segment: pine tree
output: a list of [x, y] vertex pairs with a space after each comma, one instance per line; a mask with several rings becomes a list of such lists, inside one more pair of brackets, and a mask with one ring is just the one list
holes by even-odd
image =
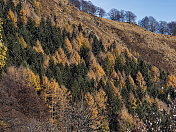
[[116, 72], [121, 71], [123, 71], [124, 68], [123, 67], [122, 61], [120, 56], [119, 55], [116, 59], [115, 64], [115, 68]]
[[74, 78], [72, 85], [71, 86], [71, 90], [73, 101], [79, 101], [81, 98], [81, 91], [78, 81], [75, 79]]
[[109, 123], [109, 127], [111, 131], [119, 131], [119, 124], [117, 118], [118, 120], [119, 113], [122, 107], [121, 101], [118, 96], [119, 95], [114, 95], [114, 93], [111, 83], [108, 81], [105, 88], [105, 91], [108, 97], [107, 104], [108, 102], [108, 109], [107, 107], [109, 119], [110, 120]]
[[0, 1], [0, 18], [3, 18], [4, 16], [3, 5], [4, 7], [4, 1], [2, 1], [4, 0]]
[[100, 53], [101, 49], [100, 45], [99, 47], [99, 42], [96, 36], [94, 36], [92, 46], [92, 50], [95, 55], [98, 55]]
[[104, 61], [104, 68], [107, 76], [110, 78], [111, 74], [112, 74], [113, 70], [114, 69], [112, 64], [108, 56], [107, 56]]

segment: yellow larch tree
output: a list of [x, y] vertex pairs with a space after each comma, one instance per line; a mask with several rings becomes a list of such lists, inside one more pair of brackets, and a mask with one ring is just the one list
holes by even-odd
[[11, 8], [8, 13], [8, 17], [10, 20], [11, 18], [13, 22], [16, 27], [17, 27], [17, 19], [14, 14], [11, 10]]
[[129, 80], [131, 84], [135, 87], [135, 83], [132, 77], [131, 76], [130, 74], [129, 76]]
[[85, 104], [87, 113], [89, 117], [89, 127], [93, 130], [94, 130], [101, 125], [101, 116], [100, 118], [98, 114], [99, 114], [97, 106], [93, 96], [88, 92], [88, 94], [87, 92], [84, 98], [85, 98]]
[[119, 86], [121, 92], [122, 88], [126, 87], [125, 86], [125, 80], [121, 73], [121, 72], [118, 71]]
[[135, 110], [136, 110], [137, 105], [137, 101], [132, 92], [131, 92], [129, 96], [129, 100], [132, 105], [132, 109]]
[[98, 108], [99, 116], [99, 121], [101, 124], [102, 125], [101, 128], [102, 131], [106, 130], [110, 130], [109, 129], [107, 122], [108, 123], [106, 116], [105, 118], [105, 114], [107, 111], [107, 98], [106, 94], [103, 89], [98, 90], [100, 91], [96, 91], [94, 98]]
[[64, 85], [60, 86], [59, 85], [54, 79], [51, 79], [50, 82], [46, 76], [44, 76], [42, 82], [44, 83], [42, 85], [45, 90], [44, 91], [44, 95], [45, 101], [48, 107], [51, 114], [51, 119], [50, 119], [53, 123], [54, 124], [58, 126], [62, 131], [65, 131], [66, 127], [69, 127], [69, 125], [68, 125], [70, 122], [69, 116], [71, 108], [70, 107], [69, 102], [71, 99], [70, 91], [69, 93]]
[[[74, 63], [77, 65], [81, 62], [80, 61], [81, 58], [78, 52], [77, 51], [73, 51], [73, 53], [71, 57], [71, 61], [69, 62]], [[82, 59], [83, 59], [83, 58], [82, 57]]]
[[1, 71], [4, 67], [5, 65], [6, 57], [7, 47], [4, 45], [3, 40], [2, 31], [3, 33], [3, 27], [2, 26], [3, 22], [1, 18], [0, 19], [0, 73]]
[[35, 52], [42, 53], [44, 56], [44, 52], [43, 49], [39, 40], [38, 39], [36, 43], [37, 45], [38, 46], [34, 46], [33, 49], [37, 51]]
[[138, 61], [136, 57], [132, 56], [132, 58], [137, 65], [138, 63]]
[[65, 86], [61, 85], [58, 89], [57, 87], [57, 91], [55, 91], [55, 95], [56, 99], [54, 100], [58, 101], [56, 103], [56, 108], [55, 106], [56, 112], [56, 117], [55, 117], [57, 121], [57, 125], [61, 128], [62, 131], [66, 131], [66, 129], [67, 129], [71, 126], [69, 125], [73, 123], [72, 122], [70, 118], [71, 111], [72, 107], [69, 105], [70, 99], [71, 101], [71, 96], [70, 92], [68, 92], [67, 88]]
[[55, 66], [57, 63], [61, 63], [62, 61], [59, 53], [57, 52], [59, 51], [55, 51], [55, 54], [52, 56], [50, 57], [53, 59]]
[[116, 48], [113, 52], [114, 57], [116, 60], [117, 56], [120, 56], [121, 52], [122, 51], [118, 48]]
[[121, 53], [120, 57], [122, 61], [122, 63], [124, 66], [126, 61], [124, 55]]
[[137, 74], [136, 80], [138, 85], [142, 90], [143, 93], [147, 92], [146, 91], [146, 87], [147, 89], [146, 83], [141, 73], [139, 71]]
[[27, 43], [25, 41], [23, 37], [22, 36], [20, 40], [23, 45], [24, 48], [27, 48]]
[[167, 87], [171, 87], [175, 89], [176, 89], [176, 76], [174, 75], [169, 75], [167, 78], [166, 83], [167, 81]]
[[127, 58], [128, 56], [130, 59], [131, 55], [130, 51], [126, 48], [124, 50], [124, 54], [125, 52], [127, 54]]
[[66, 62], [68, 65], [69, 63], [69, 62], [65, 53], [64, 54], [64, 50], [61, 48], [59, 48], [58, 52], [62, 63], [63, 63], [64, 66]]
[[50, 57], [48, 55], [44, 55], [44, 61], [43, 66], [45, 70], [47, 69], [49, 65]]
[[23, 7], [21, 11], [20, 10], [21, 17], [24, 23], [27, 24], [27, 14], [25, 9]]
[[113, 55], [109, 52], [108, 51], [107, 56], [109, 57], [109, 61], [110, 60], [112, 65], [115, 65], [115, 59]]
[[38, 0], [38, 2], [35, 0], [33, 0], [34, 7], [35, 9], [35, 11], [38, 15], [40, 12], [40, 2]]
[[53, 122], [55, 121], [54, 114], [55, 114], [54, 109], [55, 106], [57, 101], [55, 95], [56, 90], [57, 92], [58, 84], [54, 81], [56, 80], [52, 79], [51, 80], [50, 82], [46, 76], [44, 76], [43, 78], [43, 82], [42, 80], [43, 84], [42, 85], [44, 89], [45, 89], [44, 94], [45, 101], [49, 109], [49, 111], [51, 114], [51, 121]]
[[[50, 83], [47, 77], [45, 76], [43, 76], [42, 85], [43, 89], [48, 89], [50, 85]], [[46, 100], [45, 101], [46, 103]]]
[[35, 75], [30, 69], [27, 69], [27, 74], [26, 72], [27, 77], [26, 75], [27, 78], [26, 78], [28, 81], [28, 86], [33, 87], [37, 90], [35, 91], [40, 91], [41, 89], [40, 82], [40, 78], [38, 74]]
[[73, 52], [72, 47], [72, 45], [69, 39], [67, 38], [66, 37], [65, 42], [67, 47], [70, 52]]
[[68, 22], [66, 25], [66, 30], [69, 31], [70, 31], [70, 26]]
[[151, 70], [152, 78], [152, 79], [154, 82], [158, 82], [159, 80], [160, 72], [158, 68], [154, 66], [153, 66]]
[[[92, 52], [90, 55], [90, 62], [89, 60], [90, 64], [90, 71], [95, 73], [93, 74], [92, 75], [96, 75], [95, 76], [98, 81], [102, 78], [104, 78], [102, 77], [106, 74], [105, 73], [103, 69], [100, 65], [101, 64], [97, 63], [95, 56], [94, 56]], [[92, 74], [88, 74], [88, 77], [90, 75], [89, 79], [90, 77], [91, 79], [91, 75]]]
[[79, 47], [79, 49], [83, 46], [82, 42], [83, 40], [83, 36], [81, 32], [77, 38], [76, 37], [76, 42]]
[[106, 110], [107, 97], [105, 92], [103, 91], [105, 90], [100, 89], [98, 92], [97, 90], [94, 98], [95, 98], [95, 101], [98, 107], [98, 110]]
[[83, 43], [84, 46], [90, 49], [92, 48], [89, 42], [88, 38], [84, 38], [82, 43]]

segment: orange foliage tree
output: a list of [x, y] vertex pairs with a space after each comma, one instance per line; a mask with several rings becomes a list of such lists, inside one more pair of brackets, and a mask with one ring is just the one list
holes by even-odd
[[175, 89], [176, 89], [176, 77], [173, 75], [169, 75], [167, 78], [167, 82], [166, 80], [167, 84], [167, 87], [171, 87]]
[[72, 45], [67, 37], [65, 40], [65, 42], [69, 51], [72, 52]]
[[146, 83], [141, 73], [139, 71], [137, 74], [136, 80], [138, 85], [142, 90], [143, 93], [147, 92], [146, 91], [146, 87], [147, 89]]
[[152, 74], [152, 78], [154, 82], [160, 81], [159, 80], [160, 72], [158, 68], [154, 66], [153, 66], [151, 70]]
[[17, 27], [17, 19], [14, 14], [11, 10], [10, 8], [8, 15], [9, 13], [8, 17], [9, 19], [13, 19], [11, 20], [13, 21], [15, 26]]
[[[102, 118], [103, 117], [99, 116], [98, 108], [97, 105], [93, 96], [88, 92], [85, 96], [84, 98], [85, 98], [86, 113], [87, 113], [89, 117], [88, 116], [89, 120], [89, 124], [88, 124], [91, 130], [93, 131], [98, 129], [101, 125]], [[98, 102], [98, 99], [97, 100]]]
[[6, 56], [7, 48], [4, 44], [2, 38], [2, 29], [3, 31], [2, 25], [3, 23], [1, 17], [0, 20], [0, 73], [1, 71], [4, 67], [5, 66]]
[[53, 79], [50, 80], [50, 82], [46, 76], [43, 77], [43, 82], [44, 94], [45, 102], [47, 103], [49, 110], [50, 108], [51, 117], [51, 121], [58, 127], [63, 131], [67, 131], [65, 130], [69, 128], [71, 123], [69, 116], [71, 108], [69, 104], [70, 98], [71, 98], [70, 94], [64, 86], [59, 86], [59, 84]]

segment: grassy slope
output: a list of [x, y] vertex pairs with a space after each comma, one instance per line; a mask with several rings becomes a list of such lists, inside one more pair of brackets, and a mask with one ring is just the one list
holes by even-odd
[[139, 25], [125, 23], [121, 22], [117, 22], [107, 19], [103, 18], [99, 18], [93, 15], [83, 12], [81, 12], [74, 7], [71, 6], [66, 3], [61, 6], [59, 6], [59, 0], [42, 0], [41, 3], [41, 14], [46, 14], [50, 16], [54, 15], [57, 11], [58, 24], [61, 26], [65, 25], [68, 21], [77, 25], [82, 22], [84, 28], [88, 28], [90, 29], [100, 37], [103, 38], [105, 45], [107, 46], [110, 44], [106, 41], [110, 39], [112, 43], [115, 39], [118, 45], [123, 47], [127, 47], [133, 51], [135, 51], [139, 53], [147, 62], [152, 64], [158, 67], [171, 72], [176, 72], [176, 37], [174, 36], [164, 35], [150, 32], [138, 26]]

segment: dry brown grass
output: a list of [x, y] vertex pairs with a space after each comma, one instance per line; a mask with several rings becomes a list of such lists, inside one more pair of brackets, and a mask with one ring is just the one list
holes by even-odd
[[176, 59], [175, 61], [176, 55], [176, 44], [175, 46], [176, 41], [176, 37], [174, 36], [164, 35], [150, 32], [136, 25], [128, 24], [129, 23], [115, 22], [107, 19], [103, 19], [104, 23], [107, 28], [109, 28], [109, 33], [110, 31], [111, 35], [121, 39], [125, 46], [126, 46], [134, 51], [139, 53], [145, 60], [156, 66], [173, 72], [176, 71], [175, 67], [176, 65]]

